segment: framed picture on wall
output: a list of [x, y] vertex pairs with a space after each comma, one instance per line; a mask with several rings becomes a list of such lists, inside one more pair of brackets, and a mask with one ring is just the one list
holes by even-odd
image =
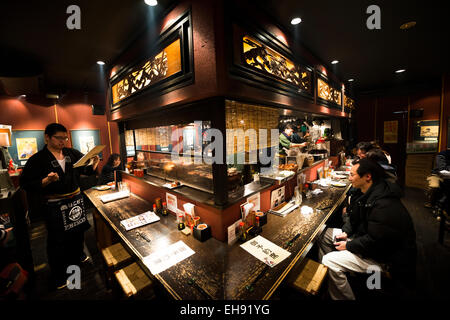
[[414, 122], [414, 142], [436, 143], [437, 145], [439, 134], [439, 120], [423, 120], [419, 121]]
[[11, 156], [14, 162], [20, 166], [24, 166], [29, 158], [40, 150], [45, 146], [44, 130], [13, 130], [11, 139], [12, 145], [8, 149]]
[[[79, 150], [81, 153], [86, 154], [96, 146], [101, 144], [100, 133], [100, 129], [83, 129], [79, 130], [70, 130], [72, 148]], [[102, 158], [102, 152], [98, 155]]]

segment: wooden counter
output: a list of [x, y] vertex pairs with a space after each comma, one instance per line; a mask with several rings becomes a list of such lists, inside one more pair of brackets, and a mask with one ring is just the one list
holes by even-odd
[[[326, 189], [319, 195], [308, 200], [304, 199], [302, 204], [317, 208], [322, 200], [331, 199], [333, 205], [329, 208], [304, 217], [298, 209], [283, 218], [268, 213], [268, 223], [264, 226], [261, 236], [290, 251], [291, 255], [273, 268], [267, 266], [241, 248], [239, 243], [229, 246], [225, 243], [212, 238], [202, 243], [196, 240], [192, 235], [186, 236], [177, 230], [174, 216], [160, 217], [162, 221], [126, 232], [120, 225], [120, 221], [135, 215], [151, 210], [151, 204], [145, 200], [133, 194], [129, 198], [103, 204], [98, 197], [110, 191], [85, 190], [85, 193], [97, 210], [100, 218], [113, 232], [113, 236], [118, 236], [125, 247], [134, 257], [148, 275], [155, 278], [161, 283], [174, 299], [184, 299], [188, 300], [207, 299], [228, 300], [235, 299], [256, 300], [269, 299], [296, 263], [306, 255], [316, 237], [323, 230], [325, 222], [345, 198], [345, 192], [348, 188], [339, 188], [331, 187]], [[195, 254], [166, 270], [154, 276], [150, 272], [143, 262], [143, 258], [178, 241], [181, 240], [193, 250]], [[144, 233], [151, 239], [150, 243], [138, 236], [136, 230]], [[286, 243], [300, 232], [300, 236], [290, 247]], [[197, 281], [195, 285], [188, 284], [191, 277]], [[102, 229], [96, 225], [97, 232]], [[105, 235], [97, 234], [98, 238]], [[102, 241], [97, 242], [102, 246]]]

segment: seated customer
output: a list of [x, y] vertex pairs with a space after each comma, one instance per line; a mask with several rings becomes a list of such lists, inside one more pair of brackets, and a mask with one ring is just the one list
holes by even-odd
[[404, 285], [413, 285], [415, 280], [416, 252], [415, 232], [412, 220], [408, 212], [400, 200], [401, 191], [399, 186], [386, 181], [383, 169], [376, 163], [368, 159], [362, 159], [351, 168], [350, 179], [353, 187], [359, 189], [361, 193], [358, 198], [352, 201], [350, 219], [344, 226], [342, 230], [328, 228], [323, 234], [319, 242], [319, 257], [324, 265], [328, 267], [329, 275], [329, 293], [332, 299], [338, 300], [345, 299], [356, 299], [347, 279], [346, 272], [366, 273], [369, 267], [376, 266], [384, 271], [387, 266], [395, 281]]
[[384, 170], [387, 177], [385, 178], [389, 179], [389, 181], [393, 183], [397, 183], [397, 174], [395, 166], [389, 163], [389, 161], [382, 149], [377, 148], [373, 148], [366, 153], [366, 158], [371, 160], [379, 164]]
[[120, 155], [115, 153], [111, 154], [107, 162], [103, 168], [99, 177], [98, 184], [102, 185], [115, 180], [114, 177], [114, 172], [118, 170], [117, 174], [119, 175], [118, 179], [120, 182], [121, 178], [120, 173], [121, 168], [120, 166], [121, 162]]

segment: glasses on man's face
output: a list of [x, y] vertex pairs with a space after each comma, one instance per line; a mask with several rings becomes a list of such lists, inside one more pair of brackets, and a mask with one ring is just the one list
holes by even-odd
[[54, 138], [60, 141], [68, 141], [69, 139], [68, 137], [64, 136], [51, 136]]

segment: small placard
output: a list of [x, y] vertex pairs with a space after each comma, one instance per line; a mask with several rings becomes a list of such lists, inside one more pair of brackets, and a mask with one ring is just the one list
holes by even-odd
[[261, 236], [257, 236], [241, 245], [242, 248], [264, 263], [271, 267], [273, 267], [288, 257], [291, 253], [278, 246], [266, 239]]
[[149, 211], [142, 214], [121, 221], [120, 224], [128, 231], [138, 227], [140, 227], [160, 220], [160, 217], [155, 214], [154, 212], [150, 211]]
[[178, 212], [177, 201], [177, 197], [174, 195], [167, 193], [166, 192], [166, 197], [167, 209], [170, 211], [175, 213], [176, 215]]
[[243, 220], [241, 219], [240, 219], [228, 227], [228, 244], [231, 245], [235, 243], [239, 234], [239, 223]]
[[279, 188], [272, 191], [271, 194], [271, 209], [277, 207], [285, 201], [285, 186], [283, 186]]
[[260, 194], [259, 192], [254, 195], [250, 197], [247, 198], [247, 202], [250, 203], [252, 203], [254, 205], [253, 210], [255, 211], [259, 211], [260, 209]]
[[143, 259], [144, 264], [148, 267], [153, 275], [155, 275], [169, 268], [187, 258], [195, 253], [192, 249], [187, 246], [184, 242], [181, 240], [165, 248], [163, 248], [151, 254]]

